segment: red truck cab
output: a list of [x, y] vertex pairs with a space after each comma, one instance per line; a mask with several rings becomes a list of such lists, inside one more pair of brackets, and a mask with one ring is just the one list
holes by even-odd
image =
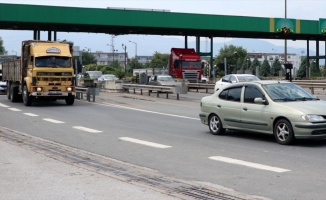
[[201, 58], [196, 52], [193, 48], [171, 48], [171, 51], [169, 61], [169, 73], [172, 77], [176, 78], [185, 79], [190, 82], [200, 82], [201, 80], [202, 73], [201, 62]]

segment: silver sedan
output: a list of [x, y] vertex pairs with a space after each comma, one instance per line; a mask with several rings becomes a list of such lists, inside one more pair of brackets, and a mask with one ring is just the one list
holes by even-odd
[[203, 124], [208, 125], [209, 129], [212, 134], [219, 135], [224, 133], [226, 129], [248, 131], [274, 135], [277, 142], [281, 144], [292, 144], [296, 139], [313, 138], [326, 138], [326, 101], [320, 100], [299, 86], [290, 82], [270, 81], [252, 81], [254, 82], [238, 83], [232, 84], [224, 87], [211, 96], [203, 97], [200, 104], [201, 110], [199, 116]]

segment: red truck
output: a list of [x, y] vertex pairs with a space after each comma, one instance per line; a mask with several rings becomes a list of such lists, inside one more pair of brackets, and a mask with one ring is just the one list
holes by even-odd
[[201, 82], [202, 72], [202, 66], [201, 68], [202, 62], [201, 57], [199, 56], [193, 48], [171, 48], [171, 52], [169, 60], [169, 73], [172, 77], [176, 78], [185, 79], [189, 81], [190, 82]]

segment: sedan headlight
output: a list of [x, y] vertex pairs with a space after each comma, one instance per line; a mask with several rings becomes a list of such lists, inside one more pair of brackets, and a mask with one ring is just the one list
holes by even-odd
[[41, 92], [42, 90], [41, 86], [40, 88], [39, 86], [37, 89], [37, 92]]
[[302, 118], [303, 119], [310, 122], [316, 122], [325, 121], [324, 117], [319, 115], [314, 115], [308, 114], [310, 115], [305, 115], [301, 116]]

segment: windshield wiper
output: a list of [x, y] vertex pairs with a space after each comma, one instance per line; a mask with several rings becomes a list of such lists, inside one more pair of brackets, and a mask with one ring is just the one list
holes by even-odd
[[296, 101], [296, 99], [290, 98], [277, 98], [272, 100], [276, 101]]
[[304, 97], [300, 97], [298, 98], [294, 98], [297, 100], [305, 101], [310, 100], [316, 100], [316, 98], [310, 98]]

